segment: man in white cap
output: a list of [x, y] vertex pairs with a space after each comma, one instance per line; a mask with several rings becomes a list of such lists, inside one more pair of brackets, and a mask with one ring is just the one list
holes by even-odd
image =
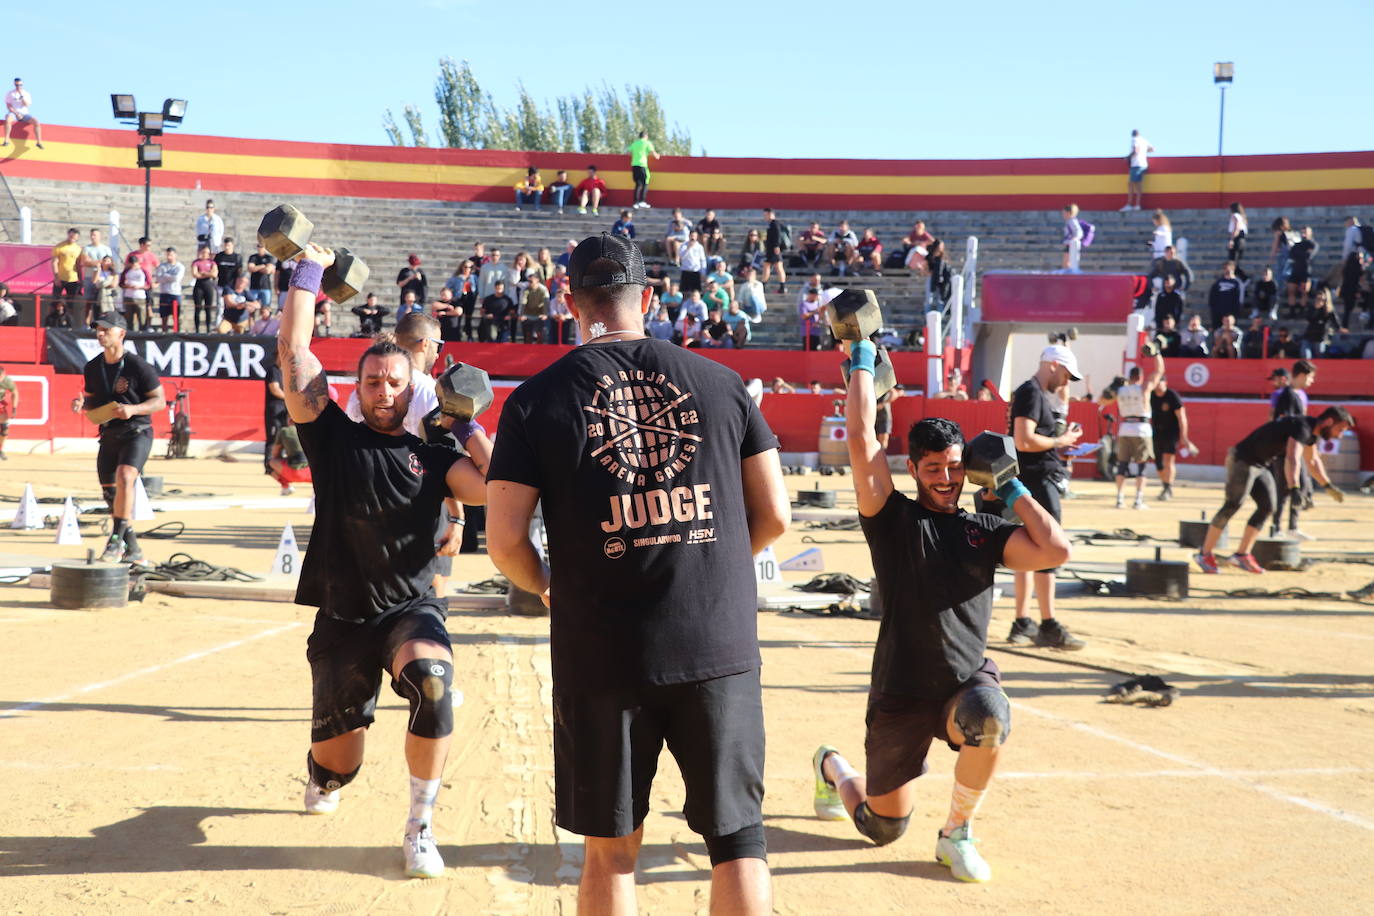
[[[1065, 474], [1065, 466], [1058, 453], [1059, 449], [1075, 446], [1082, 434], [1081, 426], [1067, 423], [1067, 405], [1055, 392], [1082, 378], [1074, 353], [1066, 346], [1056, 344], [1045, 348], [1041, 353], [1038, 372], [1014, 391], [1011, 403], [1009, 432], [1017, 450], [1019, 478], [1037, 503], [1044, 508], [1059, 522], [1062, 516], [1060, 493], [1056, 483]], [[1081, 649], [1086, 643], [1071, 634], [1054, 616], [1054, 568], [1033, 572], [1015, 571], [1015, 619], [1007, 641], [1015, 645], [1033, 645], [1069, 650]], [[1041, 618], [1039, 624], [1030, 618], [1029, 610], [1032, 576]]]

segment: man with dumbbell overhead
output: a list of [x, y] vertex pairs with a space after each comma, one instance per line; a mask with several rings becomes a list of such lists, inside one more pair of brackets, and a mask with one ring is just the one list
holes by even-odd
[[[308, 233], [281, 236], [282, 214], [273, 210], [259, 231], [270, 251], [297, 258], [284, 306], [278, 340], [278, 360], [283, 370], [286, 405], [312, 469], [317, 519], [301, 572], [295, 601], [319, 609], [306, 651], [312, 674], [312, 727], [304, 802], [307, 813], [328, 814], [337, 809], [340, 789], [355, 777], [363, 761], [365, 733], [374, 716], [383, 670], [392, 676], [392, 688], [411, 705], [404, 750], [410, 773], [410, 806], [402, 843], [408, 877], [438, 877], [445, 867], [431, 829], [434, 805], [453, 730], [452, 653], [445, 621], [446, 606], [433, 592], [434, 534], [446, 498], [482, 505], [490, 445], [480, 426], [471, 420], [454, 424], [454, 433], [469, 455], [421, 441], [403, 428], [411, 403], [412, 364], [409, 353], [388, 339], [375, 342], [361, 355], [356, 376], [362, 423], [352, 422], [328, 396], [325, 370], [310, 349], [315, 300], [323, 282], [332, 284], [340, 300], [353, 294], [360, 262], [339, 264], [333, 252], [308, 241]], [[441, 552], [456, 554], [460, 539], [455, 525]]]
[[[868, 339], [851, 340], [846, 426], [860, 521], [870, 549], [883, 616], [875, 647], [866, 719], [867, 776], [860, 775], [835, 748], [823, 744], [812, 757], [815, 780], [814, 810], [822, 820], [852, 818], [858, 831], [880, 846], [894, 841], [905, 831], [916, 800], [915, 780], [927, 770], [926, 757], [932, 741], [944, 741], [958, 753], [949, 815], [938, 836], [935, 857], [961, 881], [982, 882], [991, 879], [991, 869], [975, 847], [970, 824], [989, 787], [1000, 749], [1010, 732], [1010, 709], [996, 664], [985, 656], [995, 567], [1029, 571], [1057, 565], [1068, 559], [1071, 545], [1059, 525], [1018, 480], [1014, 447], [1008, 437], [986, 432], [967, 445], [959, 425], [942, 417], [921, 420], [909, 430], [907, 468], [915, 483], [915, 500], [895, 488], [886, 454], [874, 432], [876, 346]], [[957, 506], [965, 480], [994, 490], [1023, 524], [1016, 525], [995, 514], [968, 514]]]
[[1140, 366], [1132, 365], [1128, 373], [1128, 383], [1117, 388], [1115, 396], [1120, 419], [1115, 447], [1116, 457], [1116, 509], [1124, 506], [1124, 485], [1128, 476], [1135, 479], [1134, 508], [1138, 510], [1147, 508], [1143, 495], [1146, 465], [1155, 457], [1152, 451], [1153, 432], [1149, 396], [1165, 373], [1165, 364], [1157, 344], [1147, 344], [1143, 350], [1146, 355], [1153, 355], [1155, 364], [1148, 380], [1142, 382], [1143, 373]]
[[[1010, 433], [1015, 443], [1021, 479], [1037, 503], [1058, 521], [1063, 517], [1057, 484], [1066, 468], [1057, 451], [1076, 444], [1083, 433], [1080, 426], [1057, 418], [1055, 408], [1059, 398], [1052, 393], [1067, 388], [1068, 382], [1082, 380], [1074, 353], [1064, 344], [1052, 344], [1041, 352], [1038, 372], [1014, 391], [1010, 412]], [[1083, 649], [1084, 641], [1072, 635], [1054, 616], [1054, 571], [1052, 567], [1033, 572], [1020, 570], [1015, 573], [1015, 619], [1007, 641], [1015, 645], [1034, 645], [1070, 650]], [[1041, 618], [1039, 625], [1030, 618], [1028, 611], [1033, 583]]]

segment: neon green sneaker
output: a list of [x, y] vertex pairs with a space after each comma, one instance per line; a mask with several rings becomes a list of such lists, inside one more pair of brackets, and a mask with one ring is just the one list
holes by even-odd
[[951, 868], [953, 877], [964, 882], [980, 883], [989, 881], [992, 876], [991, 868], [976, 849], [976, 842], [973, 838], [970, 824], [966, 823], [954, 831], [953, 835], [946, 837], [940, 832], [935, 857], [937, 862]]
[[813, 767], [815, 778], [813, 805], [816, 816], [823, 820], [847, 820], [849, 816], [842, 802], [837, 788], [828, 782], [824, 775], [822, 765], [826, 755], [839, 752], [829, 745], [821, 745], [813, 755]]

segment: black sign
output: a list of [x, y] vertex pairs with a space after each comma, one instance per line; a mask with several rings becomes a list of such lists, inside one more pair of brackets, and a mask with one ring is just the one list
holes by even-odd
[[[128, 333], [124, 346], [150, 363], [160, 376], [265, 380], [268, 368], [276, 361], [276, 339], [272, 337]], [[87, 362], [102, 351], [92, 332], [63, 329], [47, 329], [47, 360], [58, 373], [80, 373]]]

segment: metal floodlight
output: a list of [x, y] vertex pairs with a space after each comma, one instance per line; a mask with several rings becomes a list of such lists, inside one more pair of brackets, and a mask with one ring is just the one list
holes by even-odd
[[168, 99], [163, 102], [162, 115], [167, 126], [172, 126], [180, 124], [184, 118], [187, 102], [183, 99]]
[[133, 94], [110, 94], [113, 117], [117, 120], [131, 120], [137, 117], [135, 100]]
[[145, 168], [157, 168], [163, 166], [163, 148], [161, 144], [143, 143], [138, 148], [138, 166]]
[[154, 112], [139, 112], [138, 117], [138, 133], [144, 136], [156, 136], [163, 134], [163, 114]]
[[1232, 83], [1234, 75], [1234, 66], [1233, 62], [1215, 62], [1213, 68], [1214, 84]]

